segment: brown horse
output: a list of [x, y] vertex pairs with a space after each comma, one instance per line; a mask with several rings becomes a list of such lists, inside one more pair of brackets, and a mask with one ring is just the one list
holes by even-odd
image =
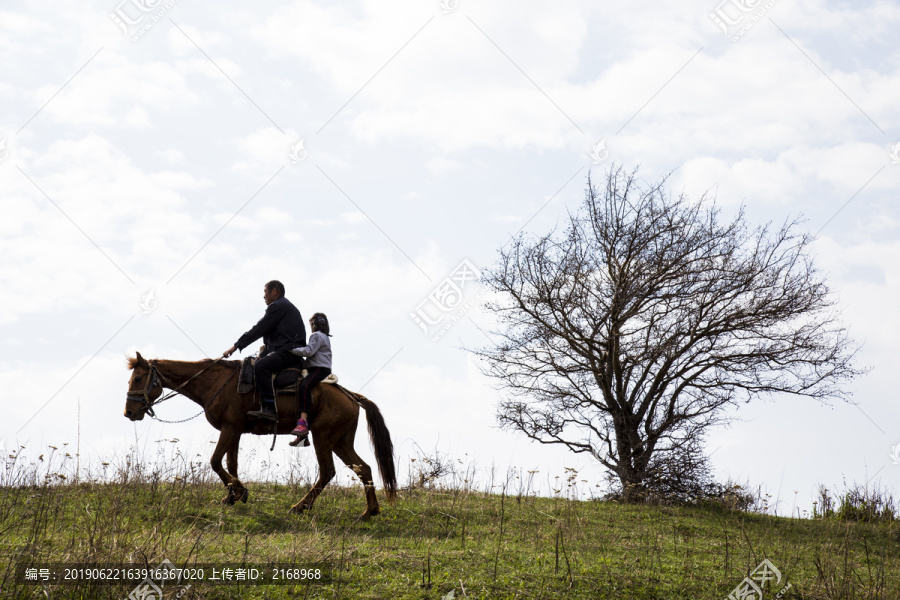
[[[146, 360], [138, 352], [135, 358], [128, 358], [128, 366], [132, 370], [124, 415], [133, 421], [142, 420], [147, 412], [153, 415], [153, 407], [166, 388], [184, 395], [203, 407], [207, 421], [221, 433], [211, 459], [212, 468], [220, 477], [229, 492], [223, 503], [232, 504], [237, 500], [247, 502], [248, 491], [238, 477], [238, 451], [241, 435], [245, 433], [264, 435], [273, 434], [273, 423], [247, 416], [247, 412], [259, 407], [255, 393], [238, 394], [236, 375], [241, 361], [207, 360], [198, 361]], [[335, 474], [332, 452], [357, 473], [364, 485], [367, 507], [361, 518], [366, 518], [378, 514], [379, 508], [370, 467], [359, 457], [353, 446], [360, 406], [365, 410], [372, 444], [388, 501], [395, 499], [396, 485], [392, 442], [380, 411], [374, 402], [334, 384], [318, 384], [312, 392], [309, 425], [319, 468], [319, 478], [312, 488], [289, 512], [296, 513], [311, 508], [317, 497]], [[277, 434], [289, 434], [298, 418], [296, 396], [294, 392], [277, 396], [278, 417]], [[227, 472], [222, 466], [222, 456], [227, 458]]]

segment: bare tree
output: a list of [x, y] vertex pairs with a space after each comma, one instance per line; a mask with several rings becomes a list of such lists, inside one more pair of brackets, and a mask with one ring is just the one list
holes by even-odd
[[589, 182], [581, 210], [568, 216], [568, 226], [537, 238], [519, 235], [485, 276], [485, 282], [495, 295], [487, 307], [499, 320], [492, 337], [498, 344], [473, 350], [483, 360], [483, 372], [498, 379], [506, 394], [497, 411], [500, 425], [542, 443], [561, 444], [578, 453], [589, 453], [619, 477], [626, 500], [640, 499], [658, 461], [668, 453], [681, 453], [709, 427], [728, 419], [725, 409], [756, 398], [784, 393], [824, 400], [849, 398], [841, 384], [865, 371], [852, 365], [857, 349], [838, 319], [836, 307], [808, 252], [813, 237], [797, 231], [798, 221], [789, 221], [776, 230], [769, 225], [748, 229], [742, 207], [732, 220], [724, 220], [714, 201], [705, 195], [695, 201], [665, 192], [666, 177], [649, 185], [618, 167], [610, 170], [602, 194]]

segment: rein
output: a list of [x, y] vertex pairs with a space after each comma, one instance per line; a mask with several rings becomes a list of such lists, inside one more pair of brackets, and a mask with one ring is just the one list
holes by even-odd
[[153, 418], [166, 423], [181, 423], [195, 418], [206, 411], [206, 406], [215, 399], [228, 382], [232, 379], [239, 369], [234, 369], [232, 373], [213, 395], [209, 400], [203, 403], [203, 411], [192, 417], [179, 421], [166, 421], [158, 418], [153, 410], [153, 406], [157, 405], [179, 393], [181, 389], [194, 379], [219, 362], [223, 357], [219, 357], [203, 368], [167, 394], [153, 401], [149, 397], [149, 393], [157, 386], [163, 387], [162, 382], [163, 378], [154, 359], [148, 360], [149, 370], [147, 381], [142, 391], [129, 391], [126, 396], [129, 400], [141, 402], [146, 413]]

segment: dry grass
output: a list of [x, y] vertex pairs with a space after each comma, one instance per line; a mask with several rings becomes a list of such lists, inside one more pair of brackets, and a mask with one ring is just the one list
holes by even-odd
[[420, 457], [399, 500], [367, 523], [355, 520], [365, 507], [359, 485], [329, 485], [311, 513], [295, 517], [286, 511], [309, 488], [309, 474], [295, 474], [287, 484], [254, 483], [248, 504], [222, 506], [223, 489], [204, 464], [169, 458], [150, 467], [130, 456], [74, 478], [64, 451], [48, 450], [42, 460], [26, 465], [9, 458], [0, 485], [0, 596], [7, 598], [126, 598], [135, 585], [102, 586], [23, 583], [17, 572], [39, 563], [154, 566], [165, 558], [179, 566], [283, 563], [321, 568], [325, 577], [313, 583], [277, 586], [195, 585], [188, 589], [173, 587], [166, 597], [207, 598], [446, 598], [452, 591], [455, 598], [724, 598], [766, 557], [782, 572], [781, 585], [767, 589], [768, 599], [783, 585], [792, 585], [785, 598], [841, 600], [900, 598], [900, 530], [895, 520], [849, 521], [837, 517], [813, 519], [785, 518], [715, 506], [676, 507], [623, 505], [614, 502], [573, 500], [578, 479], [570, 471], [562, 475], [560, 493], [551, 498], [534, 496], [527, 472], [475, 488], [473, 471], [464, 465], [442, 468], [448, 457]]

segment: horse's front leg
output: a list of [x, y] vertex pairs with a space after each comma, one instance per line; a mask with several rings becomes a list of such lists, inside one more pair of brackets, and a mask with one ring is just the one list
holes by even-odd
[[[241, 433], [229, 428], [223, 428], [221, 432], [211, 460], [211, 467], [219, 476], [230, 492], [223, 498], [222, 503], [233, 504], [236, 499], [246, 501], [247, 491], [237, 476], [237, 454]], [[227, 454], [228, 472], [222, 467], [222, 457]]]
[[231, 490], [234, 496], [234, 500], [246, 503], [248, 499], [249, 492], [240, 481], [238, 475], [238, 456], [240, 440], [240, 434], [238, 434], [232, 446], [227, 449], [226, 457], [226, 461], [228, 473], [233, 477]]

